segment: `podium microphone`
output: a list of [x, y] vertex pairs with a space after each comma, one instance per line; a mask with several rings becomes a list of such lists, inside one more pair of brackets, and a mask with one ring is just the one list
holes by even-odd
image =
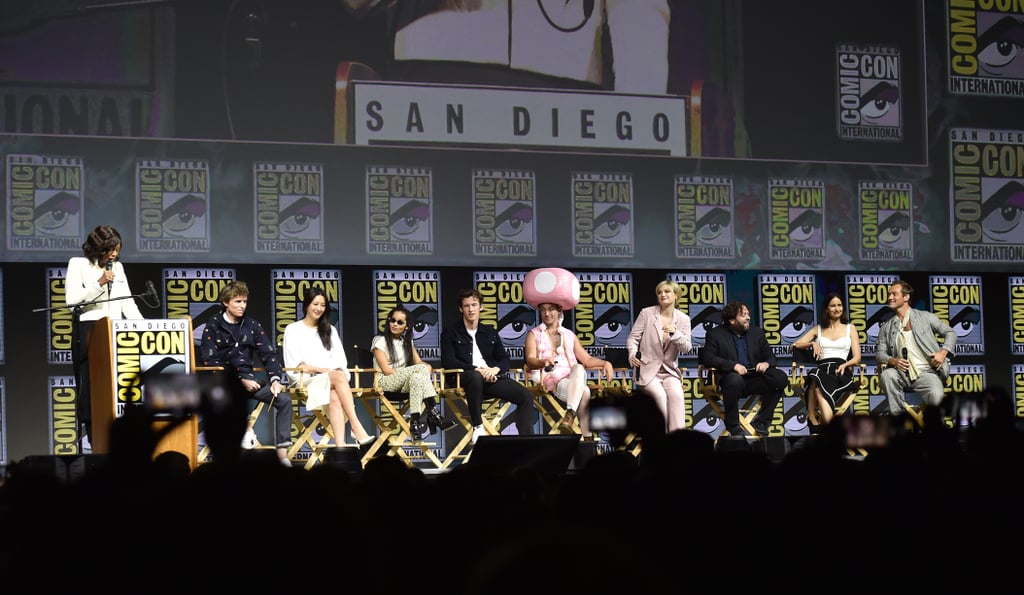
[[[106, 263], [105, 267], [107, 271], [111, 271], [113, 268], [113, 259], [109, 259]], [[107, 281], [107, 288], [108, 294], [112, 289], [112, 281]]]
[[159, 296], [154, 285], [152, 281], [147, 280], [145, 283], [147, 288], [147, 296], [151, 296], [155, 302], [155, 305], [150, 307], [159, 307], [161, 303]]

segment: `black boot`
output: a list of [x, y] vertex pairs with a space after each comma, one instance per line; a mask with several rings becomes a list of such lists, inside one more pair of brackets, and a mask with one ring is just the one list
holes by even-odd
[[421, 418], [421, 413], [412, 413], [410, 419], [410, 428], [413, 441], [422, 441], [427, 430], [427, 426]]
[[440, 406], [436, 404], [427, 411], [427, 423], [432, 433], [436, 433], [440, 431], [445, 431], [455, 427], [456, 423], [452, 420], [445, 420], [441, 415]]

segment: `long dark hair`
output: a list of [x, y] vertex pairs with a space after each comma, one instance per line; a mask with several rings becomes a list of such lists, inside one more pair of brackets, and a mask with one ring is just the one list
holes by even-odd
[[824, 298], [820, 322], [830, 322], [829, 326], [832, 326], [828, 315], [829, 311], [829, 305], [832, 300], [838, 298], [844, 307], [843, 312], [839, 319], [839, 323], [844, 324], [849, 324], [849, 314], [846, 309], [845, 301], [839, 293], [833, 292], [829, 292]]
[[385, 322], [385, 327], [382, 333], [386, 340], [386, 345], [389, 361], [394, 362], [396, 359], [396, 354], [388, 321], [393, 317], [396, 312], [404, 313], [406, 317], [406, 324], [400, 337], [406, 365], [412, 365], [413, 359], [413, 354], [412, 335], [411, 328], [414, 323], [413, 317], [410, 311], [403, 306], [397, 306], [391, 309]]
[[310, 287], [306, 292], [303, 302], [303, 313], [305, 314], [314, 298], [318, 296], [323, 296], [325, 301], [326, 306], [325, 310], [321, 316], [317, 321], [317, 333], [320, 338], [324, 348], [330, 351], [332, 347], [331, 318], [332, 306], [324, 290], [318, 287]]
[[107, 254], [122, 245], [122, 239], [119, 233], [114, 227], [103, 225], [96, 227], [88, 236], [82, 246], [83, 254], [87, 258], [93, 263], [101, 266], [106, 264], [99, 261], [107, 255]]

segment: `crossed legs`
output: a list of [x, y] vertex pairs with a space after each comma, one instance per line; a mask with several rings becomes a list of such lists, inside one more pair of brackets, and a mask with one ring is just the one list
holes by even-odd
[[356, 413], [353, 395], [349, 386], [348, 373], [342, 370], [332, 370], [328, 372], [330, 383], [330, 394], [328, 406], [328, 415], [334, 434], [335, 444], [339, 445], [343, 443], [344, 429], [346, 418], [350, 421], [353, 438], [360, 444], [368, 441], [370, 436], [362, 425]]

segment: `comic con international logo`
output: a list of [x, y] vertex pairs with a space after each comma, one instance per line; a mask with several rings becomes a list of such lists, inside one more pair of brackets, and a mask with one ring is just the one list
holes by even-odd
[[574, 329], [581, 344], [590, 353], [602, 358], [605, 346], [621, 347], [625, 345], [632, 323], [632, 273], [579, 273], [580, 289], [580, 300], [574, 311]]
[[536, 256], [535, 208], [536, 200], [536, 185], [535, 174], [530, 171], [498, 170], [474, 170], [473, 177], [474, 255], [490, 255], [509, 255]]
[[897, 182], [861, 181], [858, 186], [859, 209], [860, 253], [861, 260], [889, 262], [913, 260], [913, 214], [912, 205], [913, 191], [911, 183]]
[[143, 251], [182, 252], [209, 252], [209, 163], [204, 160], [138, 160], [136, 167], [136, 175], [138, 210], [137, 232], [138, 250]]
[[344, 337], [340, 314], [341, 310], [340, 296], [341, 272], [337, 270], [303, 269], [273, 269], [272, 274], [273, 310], [273, 325], [277, 345], [282, 343], [285, 329], [290, 323], [300, 320], [305, 316], [303, 304], [309, 290], [314, 287], [322, 290], [330, 311], [330, 321], [338, 330], [339, 336]]
[[422, 359], [429, 361], [440, 361], [440, 339], [441, 321], [439, 300], [440, 271], [408, 270], [375, 270], [374, 275], [374, 296], [377, 314], [375, 320], [374, 334], [387, 332], [387, 316], [391, 309], [397, 306], [402, 306], [411, 312], [409, 331]]
[[900, 56], [898, 48], [891, 47], [842, 44], [837, 47], [837, 122], [838, 136], [845, 140], [900, 141], [903, 136], [900, 102]]
[[53, 267], [47, 269], [47, 289], [49, 309], [48, 313], [49, 321], [49, 334], [48, 338], [49, 354], [48, 360], [49, 364], [72, 363], [73, 336], [73, 314], [71, 308], [66, 307], [66, 267]]
[[373, 166], [366, 169], [367, 196], [367, 249], [369, 254], [429, 254], [433, 253], [432, 218], [433, 197], [432, 188], [432, 171], [428, 168], [413, 168], [389, 166]]
[[851, 323], [858, 333], [862, 356], [873, 356], [877, 348], [877, 341], [881, 325], [895, 314], [887, 305], [889, 287], [898, 280], [895, 275], [866, 275], [852, 274], [845, 277], [847, 312]]
[[676, 307], [691, 318], [691, 336], [692, 348], [689, 353], [680, 355], [681, 359], [697, 359], [705, 343], [705, 338], [708, 331], [723, 322], [722, 313], [727, 300], [727, 290], [726, 275], [719, 273], [706, 274], [702, 273], [670, 273], [667, 278], [679, 284], [682, 294], [676, 301]]
[[194, 341], [198, 346], [207, 322], [212, 316], [221, 312], [223, 307], [219, 300], [219, 295], [224, 286], [235, 280], [235, 269], [199, 268], [172, 268], [163, 270], [164, 296], [167, 318], [180, 318], [191, 317], [192, 321]]
[[952, 260], [958, 262], [1024, 262], [1024, 219], [1020, 216], [1024, 208], [1024, 160], [1020, 156], [1024, 149], [1024, 131], [1016, 131], [964, 128], [951, 130], [950, 143], [951, 174], [950, 185], [950, 229]]
[[769, 184], [769, 193], [770, 201], [769, 232], [771, 241], [770, 252], [772, 258], [782, 260], [820, 260], [824, 258], [825, 235], [824, 220], [825, 215], [824, 182], [819, 179], [772, 179]]
[[514, 360], [522, 360], [524, 356], [524, 347], [526, 335], [538, 322], [537, 312], [525, 302], [523, 284], [526, 276], [526, 272], [508, 271], [479, 271], [474, 273], [475, 288], [481, 294], [482, 300], [480, 316], [480, 323], [490, 325], [496, 328], [509, 357]]
[[80, 158], [21, 154], [13, 154], [6, 157], [6, 172], [8, 203], [7, 227], [8, 231], [8, 248], [12, 250], [79, 250], [83, 233], [82, 193], [84, 179], [83, 164]]
[[632, 257], [634, 252], [633, 213], [633, 182], [631, 174], [601, 173], [583, 173], [573, 173], [571, 191], [573, 214], [573, 256], [599, 256]]
[[254, 167], [255, 209], [255, 252], [260, 253], [323, 253], [323, 177], [321, 164], [256, 163]]
[[676, 257], [735, 258], [733, 179], [726, 177], [676, 176], [675, 183]]
[[947, 15], [949, 91], [953, 94], [1016, 97], [1024, 97], [1024, 55], [1021, 51], [1022, 44], [1020, 31], [1024, 20], [1024, 5], [1019, 2], [948, 2]]
[[932, 312], [941, 320], [947, 322], [957, 335], [957, 341], [954, 349], [956, 354], [984, 355], [981, 276], [930, 276], [930, 300]]
[[761, 311], [761, 325], [765, 333], [766, 339], [777, 357], [788, 356], [791, 345], [813, 325], [816, 319], [814, 279], [814, 275], [778, 274], [763, 274], [758, 276], [758, 289]]

